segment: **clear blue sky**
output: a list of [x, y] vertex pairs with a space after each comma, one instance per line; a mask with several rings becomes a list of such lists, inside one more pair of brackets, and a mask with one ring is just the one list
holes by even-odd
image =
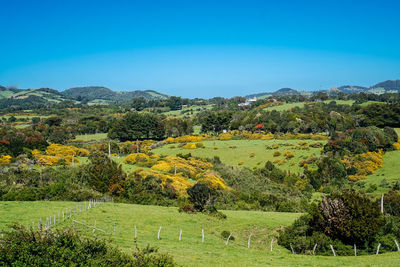
[[0, 85], [16, 85], [20, 88], [48, 87], [63, 90], [74, 86], [101, 85], [117, 90], [153, 89], [165, 93], [187, 97], [236, 96], [288, 87], [300, 90], [324, 89], [345, 84], [369, 86], [384, 80], [400, 78], [400, 1], [305, 1], [238, 1], [198, 0], [174, 1], [170, 0], [158, 1], [145, 0], [141, 1], [74, 1], [38, 0], [34, 1], [2, 0], [0, 4], [1, 17], [0, 36]]

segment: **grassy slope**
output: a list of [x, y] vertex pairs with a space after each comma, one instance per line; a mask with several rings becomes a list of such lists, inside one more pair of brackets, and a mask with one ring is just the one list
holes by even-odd
[[[398, 266], [399, 253], [354, 257], [332, 257], [293, 255], [287, 250], [274, 243], [274, 252], [269, 252], [269, 246], [272, 236], [280, 226], [289, 224], [301, 215], [294, 213], [283, 213], [244, 211], [223, 211], [228, 216], [227, 220], [220, 220], [201, 214], [192, 215], [178, 213], [176, 208], [119, 204], [108, 203], [77, 215], [75, 219], [93, 226], [95, 219], [97, 227], [106, 231], [108, 235], [95, 232], [99, 237], [112, 239], [113, 243], [128, 251], [134, 248], [134, 228], [136, 224], [138, 231], [138, 242], [141, 247], [150, 244], [159, 247], [160, 251], [172, 254], [177, 263], [186, 266], [264, 266], [268, 265], [281, 266], [384, 266]], [[36, 226], [40, 217], [45, 221], [46, 216], [53, 216], [68, 208], [73, 209], [77, 203], [69, 202], [0, 202], [0, 228], [4, 229], [10, 222], [19, 221], [23, 226], [34, 221]], [[227, 247], [224, 240], [219, 236], [222, 230], [232, 231], [236, 241], [230, 242]], [[83, 226], [76, 224], [76, 230], [87, 236], [93, 236], [92, 230]], [[253, 233], [251, 249], [247, 249], [247, 238], [250, 232]], [[205, 229], [205, 244], [201, 243], [201, 229]], [[161, 240], [157, 240], [157, 231], [162, 225]], [[71, 226], [71, 220], [63, 223], [57, 227]], [[183, 230], [182, 241], [178, 242], [179, 229]], [[116, 236], [112, 235], [114, 220], [116, 224]]]
[[[195, 105], [187, 107], [185, 107], [180, 110], [169, 111], [167, 112], [161, 113], [167, 116], [176, 117], [180, 117], [187, 116], [191, 117], [194, 116], [200, 112], [212, 109], [213, 107], [213, 105], [209, 104], [211, 105]], [[182, 114], [182, 111], [187, 111], [189, 110], [193, 110], [193, 114], [189, 113], [190, 112]]]
[[92, 141], [96, 141], [103, 140], [107, 139], [107, 133], [99, 133], [95, 134], [91, 134], [77, 135], [75, 138], [75, 140]]
[[373, 174], [366, 177], [365, 181], [367, 186], [371, 184], [374, 184], [378, 186], [378, 190], [373, 193], [385, 193], [389, 189], [379, 186], [384, 178], [389, 184], [393, 184], [396, 180], [400, 182], [400, 176], [399, 172], [400, 168], [400, 164], [399, 160], [400, 156], [400, 150], [395, 150], [397, 151], [392, 151], [388, 152], [383, 155], [383, 167], [379, 169]]
[[[320, 148], [312, 148], [308, 151], [304, 150], [297, 150], [293, 148], [296, 146], [280, 146], [279, 149], [270, 149], [268, 150], [264, 147], [267, 145], [287, 143], [292, 143], [296, 145], [300, 140], [236, 140], [220, 141], [216, 140], [215, 145], [219, 149], [214, 151], [214, 141], [204, 141], [205, 148], [195, 149], [190, 149], [178, 148], [176, 144], [163, 146], [159, 148], [152, 150], [153, 153], [163, 155], [175, 155], [179, 153], [185, 154], [190, 153], [194, 156], [209, 158], [216, 156], [220, 157], [221, 161], [227, 165], [238, 166], [238, 161], [242, 161], [245, 163], [241, 166], [251, 168], [264, 166], [265, 162], [269, 160], [272, 161], [277, 158], [284, 159], [284, 154], [287, 150], [291, 152], [296, 156], [278, 167], [298, 173], [302, 169], [298, 165], [299, 161], [312, 155], [316, 156], [320, 155]], [[275, 151], [281, 151], [281, 156], [277, 157], [272, 157]], [[304, 140], [310, 144], [318, 141]], [[256, 155], [252, 158], [249, 156], [252, 151]], [[295, 162], [294, 166], [290, 166], [292, 162]], [[238, 148], [229, 148], [234, 146]], [[175, 149], [170, 147], [175, 146]]]

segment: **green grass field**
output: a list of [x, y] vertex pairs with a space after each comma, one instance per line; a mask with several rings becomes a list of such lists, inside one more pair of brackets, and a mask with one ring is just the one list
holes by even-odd
[[[196, 105], [185, 107], [184, 107], [180, 110], [166, 111], [168, 112], [161, 113], [167, 116], [176, 117], [180, 117], [187, 116], [191, 117], [194, 116], [200, 112], [212, 109], [213, 107], [213, 105], [212, 104], [208, 105]], [[193, 114], [190, 112], [193, 111]]]
[[[290, 224], [302, 214], [249, 211], [223, 211], [227, 216], [227, 220], [221, 220], [202, 214], [196, 214], [192, 215], [178, 212], [176, 207], [162, 207], [107, 203], [76, 215], [75, 220], [93, 226], [96, 220], [96, 228], [104, 230], [106, 234], [96, 231], [94, 235], [92, 229], [75, 222], [75, 230], [87, 237], [95, 235], [100, 238], [104, 238], [128, 252], [134, 249], [134, 226], [137, 226], [138, 243], [141, 248], [148, 244], [159, 247], [160, 251], [170, 253], [178, 264], [182, 266], [397, 266], [400, 256], [398, 252], [379, 255], [352, 257], [315, 256], [293, 255], [286, 249], [277, 245], [276, 240], [277, 229]], [[36, 227], [40, 217], [45, 222], [47, 217], [56, 215], [58, 222], [58, 215], [64, 210], [74, 209], [77, 204], [83, 205], [83, 203], [65, 202], [0, 202], [0, 228], [4, 229], [10, 224], [17, 221], [25, 226], [28, 222], [31, 227], [33, 220]], [[225, 230], [233, 233], [235, 240], [226, 245], [226, 240], [221, 237], [221, 232]], [[57, 224], [57, 228], [72, 227], [72, 220], [67, 220], [63, 223]], [[247, 249], [247, 241], [250, 233], [252, 233], [251, 248]], [[201, 229], [204, 229], [205, 235], [204, 243], [201, 242]], [[160, 241], [156, 237], [160, 226], [162, 227]], [[274, 237], [273, 252], [270, 251], [270, 242]], [[182, 231], [182, 241], [178, 240], [180, 228]], [[114, 235], [114, 221], [116, 225], [116, 234]]]
[[76, 135], [75, 140], [90, 141], [96, 141], [103, 140], [107, 139], [107, 133], [98, 133], [96, 134], [92, 134]]
[[[286, 163], [279, 165], [280, 168], [294, 172], [300, 172], [302, 168], [298, 166], [299, 161], [310, 156], [320, 156], [320, 148], [314, 148], [310, 147], [310, 150], [296, 150], [295, 147], [301, 140], [235, 140], [221, 141], [217, 140], [215, 141], [204, 141], [205, 148], [191, 149], [178, 148], [177, 144], [167, 145], [152, 150], [153, 153], [161, 155], [175, 155], [180, 153], [185, 154], [190, 153], [194, 156], [205, 158], [212, 158], [216, 156], [220, 157], [221, 161], [227, 165], [238, 166], [238, 162], [242, 161], [243, 163], [242, 167], [246, 167], [250, 168], [257, 167], [263, 167], [268, 160], [273, 161], [278, 158], [282, 160], [285, 159], [284, 154], [287, 150], [291, 152], [295, 155], [292, 159], [286, 160]], [[281, 145], [278, 149], [266, 149], [266, 145], [272, 146], [274, 144], [282, 144], [285, 143], [291, 143], [295, 146], [285, 146]], [[310, 144], [317, 142], [325, 143], [325, 141], [320, 141], [304, 140]], [[275, 157], [272, 155], [277, 151], [281, 151], [281, 156]], [[255, 156], [250, 158], [250, 152], [254, 152]], [[217, 150], [213, 149], [218, 146]]]
[[366, 182], [366, 186], [369, 186], [370, 184], [374, 184], [378, 186], [378, 189], [373, 193], [384, 193], [388, 191], [387, 186], [386, 188], [381, 186], [382, 181], [385, 179], [390, 185], [397, 181], [400, 182], [400, 172], [399, 174], [400, 166], [400, 150], [393, 151], [387, 152], [383, 155], [383, 167], [375, 171], [375, 173], [371, 175], [368, 175], [364, 181]]

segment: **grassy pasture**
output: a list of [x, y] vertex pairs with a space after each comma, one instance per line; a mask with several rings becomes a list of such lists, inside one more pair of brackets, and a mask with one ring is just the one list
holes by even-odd
[[[161, 113], [167, 116], [176, 117], [182, 117], [187, 116], [191, 117], [203, 111], [209, 110], [213, 108], [213, 105], [212, 104], [208, 105], [195, 105], [183, 107], [181, 110], [174, 110]], [[190, 111], [194, 111], [192, 115]], [[181, 113], [184, 112], [186, 113]]]
[[[227, 165], [252, 168], [255, 167], [263, 167], [268, 160], [273, 161], [278, 158], [284, 160], [284, 153], [288, 151], [294, 154], [293, 158], [285, 161], [287, 162], [279, 166], [280, 168], [294, 172], [299, 172], [303, 169], [298, 166], [299, 161], [307, 158], [310, 156], [320, 156], [320, 148], [311, 148], [308, 150], [296, 150], [295, 146], [303, 140], [276, 140], [246, 140], [208, 141], [201, 142], [205, 145], [205, 148], [189, 149], [180, 148], [175, 144], [166, 145], [153, 150], [152, 151], [153, 153], [161, 155], [175, 155], [180, 153], [185, 154], [190, 153], [194, 156], [205, 158], [212, 158], [216, 156], [220, 157], [221, 161]], [[277, 149], [266, 149], [266, 145], [271, 146], [278, 143], [279, 148]], [[310, 144], [318, 142], [324, 143], [327, 141], [322, 141], [304, 140], [306, 142]], [[273, 156], [275, 151], [280, 151], [281, 155], [277, 157]], [[279, 145], [279, 144], [288, 143], [295, 144], [292, 146], [287, 146]], [[250, 152], [254, 152], [254, 157], [250, 157]], [[243, 165], [237, 165], [242, 160]], [[215, 147], [219, 148], [216, 150], [213, 148]]]
[[380, 186], [384, 178], [389, 184], [393, 184], [394, 182], [399, 181], [400, 183], [400, 172], [399, 174], [400, 166], [400, 150], [393, 151], [387, 152], [383, 155], [383, 167], [376, 170], [374, 174], [367, 176], [364, 181], [368, 187], [370, 184], [374, 184], [378, 186], [378, 189], [373, 193], [384, 193], [388, 191], [388, 188]]
[[[149, 244], [159, 247], [160, 251], [170, 253], [178, 264], [185, 266], [398, 266], [399, 252], [376, 255], [353, 257], [346, 257], [293, 255], [286, 249], [277, 245], [275, 240], [272, 253], [269, 248], [272, 237], [276, 240], [277, 228], [290, 224], [302, 214], [249, 211], [223, 211], [228, 217], [225, 221], [201, 214], [192, 215], [178, 212], [176, 207], [141, 206], [137, 205], [108, 203], [76, 215], [75, 219], [88, 225], [94, 225], [95, 220], [97, 228], [107, 231], [106, 235], [97, 230], [95, 236], [108, 239], [125, 251], [131, 251], [134, 247], [134, 228], [136, 224], [138, 237], [138, 244], [142, 247]], [[45, 221], [46, 217], [57, 215], [63, 210], [75, 209], [75, 205], [84, 203], [64, 202], [0, 202], [0, 228], [5, 229], [8, 224], [17, 221], [23, 225], [30, 224], [34, 221], [36, 226], [40, 218]], [[93, 236], [92, 229], [75, 223], [76, 230], [86, 236]], [[231, 231], [235, 239], [226, 246], [226, 240], [221, 237], [221, 231]], [[57, 225], [58, 228], [72, 226], [71, 219]], [[247, 249], [247, 241], [250, 233], [252, 233], [251, 248]], [[201, 229], [205, 230], [205, 242], [201, 243]], [[162, 225], [161, 240], [157, 240], [157, 232]], [[179, 230], [182, 229], [182, 241], [178, 241]], [[116, 236], [112, 233], [116, 222]]]
[[75, 140], [90, 141], [96, 141], [103, 140], [107, 139], [107, 133], [98, 133], [96, 134], [90, 134], [76, 135]]

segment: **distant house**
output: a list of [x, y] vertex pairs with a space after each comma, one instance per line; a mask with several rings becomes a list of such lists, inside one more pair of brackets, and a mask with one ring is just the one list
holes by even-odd
[[257, 97], [253, 97], [255, 98], [247, 99], [246, 102], [242, 103], [239, 103], [238, 106], [247, 106], [251, 104], [253, 102], [257, 101]]

